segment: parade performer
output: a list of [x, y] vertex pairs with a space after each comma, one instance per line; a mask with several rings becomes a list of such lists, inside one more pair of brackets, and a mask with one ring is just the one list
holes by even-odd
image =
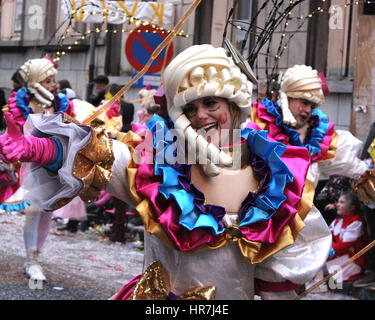
[[322, 86], [322, 82], [317, 71], [308, 66], [302, 65], [295, 65], [287, 70], [282, 77], [279, 93], [279, 97], [276, 103], [266, 98], [259, 102], [253, 104], [252, 115], [252, 121], [258, 124], [261, 129], [268, 130], [270, 138], [288, 145], [300, 146], [308, 149], [311, 159], [311, 163], [308, 173], [308, 179], [316, 187], [319, 179], [327, 179], [332, 175], [341, 175], [351, 178], [358, 177], [368, 169], [368, 165], [357, 157], [364, 144], [347, 130], [335, 130], [333, 123], [329, 122], [328, 117], [323, 111], [317, 108], [325, 99]]
[[[25, 62], [21, 67], [18, 72], [22, 78], [24, 86], [13, 92], [4, 110], [8, 115], [8, 120], [16, 124], [17, 134], [22, 135], [25, 130], [25, 125], [26, 121], [31, 114], [39, 114], [50, 115], [56, 112], [63, 112], [69, 116], [74, 116], [74, 110], [78, 111], [81, 106], [80, 101], [71, 102], [63, 93], [55, 93], [56, 85], [55, 80], [55, 76], [57, 72], [57, 64], [48, 57], [38, 59], [31, 59]], [[8, 197], [6, 192], [10, 189], [2, 189], [2, 200], [1, 209], [5, 211], [25, 211], [26, 214], [24, 228], [24, 239], [26, 251], [26, 261], [24, 265], [24, 270], [27, 276], [32, 279], [44, 281], [46, 278], [38, 261], [38, 257], [47, 237], [49, 230], [52, 217], [52, 212], [48, 212], [26, 202], [24, 198], [26, 190], [25, 186], [22, 182], [28, 174], [29, 169], [28, 166], [20, 166], [19, 162], [12, 162], [11, 165], [17, 166], [18, 170], [19, 180], [17, 186], [10, 186], [15, 189], [15, 193]], [[78, 199], [73, 200], [71, 208], [62, 208], [57, 214], [61, 214], [66, 211], [81, 217], [86, 214], [84, 204], [82, 205], [82, 200]], [[51, 153], [48, 147], [43, 150], [44, 156], [51, 157]], [[40, 190], [35, 190], [36, 194], [40, 194]]]
[[[273, 285], [267, 290], [258, 292], [262, 297], [284, 299], [295, 297], [293, 284], [302, 284], [311, 279], [326, 261], [331, 245], [331, 236], [328, 228], [318, 211], [313, 209], [305, 183], [310, 157], [306, 149], [268, 140], [266, 131], [245, 128], [240, 130], [241, 122], [246, 120], [250, 111], [252, 87], [244, 72], [222, 48], [215, 48], [210, 45], [197, 45], [187, 49], [175, 57], [165, 70], [162, 77], [168, 113], [165, 117], [154, 115], [148, 122], [145, 137], [130, 131], [125, 134], [118, 134], [116, 140], [110, 140], [100, 121], [94, 120], [90, 126], [76, 125], [60, 112], [52, 116], [30, 115], [28, 136], [19, 135], [12, 129], [14, 122], [10, 119], [10, 130], [0, 138], [0, 150], [5, 161], [33, 162], [31, 173], [24, 183], [31, 189], [26, 199], [45, 210], [54, 210], [78, 194], [87, 201], [96, 199], [102, 189], [123, 201], [133, 205], [142, 218], [145, 226], [145, 273], [131, 280], [117, 295], [115, 299], [201, 299], [206, 298], [229, 299], [253, 299], [255, 292], [255, 278]], [[50, 158], [40, 151], [47, 147], [51, 150]], [[41, 192], [37, 195], [33, 190], [36, 186]]]
[[315, 189], [320, 179], [328, 179], [333, 175], [341, 175], [351, 178], [357, 178], [368, 170], [367, 164], [358, 158], [363, 143], [352, 135], [349, 131], [334, 129], [334, 124], [329, 121], [327, 115], [321, 110], [316, 107], [325, 101], [322, 81], [317, 71], [308, 66], [302, 65], [295, 65], [287, 70], [282, 76], [277, 102], [266, 98], [253, 104], [251, 118], [261, 129], [268, 130], [270, 138], [286, 145], [301, 146], [309, 151], [311, 164], [308, 171], [306, 183], [311, 191], [311, 199], [314, 198]]
[[138, 93], [139, 98], [142, 99], [140, 106], [141, 108], [137, 113], [138, 121], [137, 119], [137, 124], [144, 125], [146, 124], [145, 118], [147, 115], [147, 108], [151, 107], [154, 103], [154, 99], [153, 96], [156, 92], [156, 90], [151, 88], [153, 87], [149, 84], [145, 86], [147, 87], [141, 89]]

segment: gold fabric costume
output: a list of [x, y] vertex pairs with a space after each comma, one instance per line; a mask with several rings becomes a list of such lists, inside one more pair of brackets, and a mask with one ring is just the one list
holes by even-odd
[[[99, 195], [101, 190], [105, 190], [108, 183], [111, 177], [112, 166], [114, 161], [114, 157], [112, 149], [112, 144], [107, 132], [104, 127], [104, 122], [97, 119], [92, 122], [91, 125], [92, 134], [87, 144], [77, 153], [73, 168], [73, 175], [82, 182], [83, 186], [79, 194], [80, 197], [83, 201], [88, 202], [95, 200]], [[54, 209], [60, 208], [70, 202], [73, 199], [63, 198], [56, 203]], [[64, 122], [67, 121], [77, 123], [74, 119], [64, 114]]]
[[[171, 291], [171, 286], [167, 272], [160, 262], [156, 261], [149, 266], [141, 276], [136, 285], [133, 292], [130, 297], [130, 300], [166, 300], [171, 294], [174, 295]], [[214, 286], [207, 286], [205, 287], [198, 287], [192, 288], [180, 295], [174, 297], [178, 300], [214, 300], [216, 290]]]

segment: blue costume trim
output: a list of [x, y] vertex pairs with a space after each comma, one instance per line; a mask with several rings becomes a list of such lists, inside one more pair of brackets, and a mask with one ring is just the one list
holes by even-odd
[[[24, 86], [17, 91], [15, 98], [17, 107], [19, 107], [23, 112], [23, 116], [26, 120], [31, 112], [32, 113], [33, 113], [32, 109], [28, 107], [30, 100], [30, 94], [26, 87]], [[68, 99], [65, 94], [61, 93], [59, 93], [55, 96], [56, 104], [57, 106], [55, 111], [64, 112], [68, 109], [69, 102]]]
[[31, 205], [23, 200], [22, 202], [14, 204], [10, 204], [2, 203], [0, 205], [0, 214], [5, 211], [6, 212], [21, 211], [25, 209], [27, 207]]
[[316, 119], [316, 126], [312, 130], [308, 142], [303, 143], [300, 138], [300, 132], [299, 132], [283, 122], [282, 114], [278, 106], [275, 106], [274, 102], [266, 98], [265, 98], [260, 102], [267, 108], [267, 112], [275, 118], [275, 124], [278, 126], [283, 128], [285, 133], [289, 137], [291, 145], [306, 147], [308, 150], [310, 155], [313, 156], [318, 153], [322, 150], [319, 142], [324, 142], [324, 137], [327, 133], [329, 128], [328, 116], [321, 110], [317, 109], [312, 109], [312, 117]]
[[68, 99], [65, 94], [61, 93], [58, 93], [56, 96], [57, 111], [60, 112], [65, 112], [68, 108]]
[[16, 105], [21, 109], [22, 109], [24, 118], [27, 119], [27, 118], [31, 111], [32, 112], [30, 108], [28, 106], [30, 98], [26, 87], [24, 86], [18, 90], [15, 97]]
[[[185, 164], [175, 164], [175, 151], [178, 146], [174, 144], [173, 136], [168, 131], [166, 120], [155, 114], [147, 124], [147, 128], [153, 133], [154, 141], [154, 148], [156, 152], [154, 160], [154, 171], [155, 175], [162, 177], [162, 182], [159, 186], [159, 190], [166, 199], [174, 199], [180, 210], [179, 223], [190, 230], [201, 227], [209, 227], [215, 235], [223, 233], [225, 229], [221, 221], [226, 209], [218, 206], [201, 205], [204, 201], [204, 195], [194, 185], [190, 184], [191, 165]], [[267, 185], [257, 194], [250, 193], [242, 204], [239, 214], [240, 218], [240, 226], [246, 226], [262, 220], [269, 220], [279, 207], [287, 199], [283, 193], [286, 183], [293, 182], [293, 175], [280, 157], [286, 151], [286, 146], [279, 142], [273, 142], [267, 141], [267, 132], [244, 128], [242, 132], [242, 137], [247, 140], [250, 151], [264, 160], [271, 173]]]
[[54, 159], [51, 163], [44, 166], [44, 168], [45, 168], [51, 171], [56, 172], [62, 167], [63, 161], [63, 148], [61, 143], [58, 139], [54, 137], [49, 137], [55, 142], [56, 146], [56, 151]]

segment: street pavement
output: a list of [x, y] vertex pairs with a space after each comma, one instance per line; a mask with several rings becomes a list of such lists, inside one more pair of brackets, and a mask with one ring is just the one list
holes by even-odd
[[[24, 215], [18, 215], [2, 214], [0, 218], [0, 300], [109, 300], [129, 280], [142, 272], [143, 262], [143, 251], [137, 246], [137, 242], [129, 242], [125, 244], [110, 242], [101, 229], [91, 229], [87, 231], [74, 233], [64, 232], [58, 232], [53, 221], [44, 249], [39, 257], [48, 281], [42, 284], [31, 282], [24, 276], [23, 265], [25, 258], [25, 252], [23, 238], [23, 231]], [[310, 293], [302, 300], [357, 300], [353, 297], [329, 291], [325, 292]]]
[[121, 289], [128, 280], [142, 272], [143, 251], [137, 251], [133, 242], [124, 244], [111, 242], [105, 237], [103, 232], [94, 229], [84, 232], [71, 233], [65, 232], [57, 232], [53, 224], [44, 247], [40, 256], [40, 262], [49, 282], [41, 284], [30, 282], [25, 276], [23, 270], [23, 264], [25, 260], [25, 252], [23, 238], [23, 231], [24, 215], [16, 215], [2, 214], [0, 218], [0, 300], [102, 300], [108, 299]]

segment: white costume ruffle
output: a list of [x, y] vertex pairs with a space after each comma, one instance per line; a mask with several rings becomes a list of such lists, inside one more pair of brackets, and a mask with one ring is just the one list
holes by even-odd
[[73, 175], [73, 166], [76, 154], [88, 141], [91, 135], [91, 127], [74, 125], [63, 122], [63, 113], [54, 114], [46, 116], [42, 114], [30, 114], [25, 124], [24, 129], [25, 134], [32, 134], [38, 137], [42, 137], [48, 135], [57, 137], [63, 146], [63, 165], [55, 175], [50, 171], [32, 164], [29, 173], [23, 184], [24, 188], [28, 191], [25, 196], [24, 200], [31, 203], [35, 206], [47, 211], [53, 210], [54, 205], [59, 199], [66, 198], [73, 198], [78, 194], [82, 187], [82, 182]]
[[352, 178], [359, 176], [368, 170], [368, 166], [365, 162], [360, 160], [358, 156], [361, 151], [364, 143], [352, 135], [349, 131], [343, 130], [336, 130], [338, 137], [336, 154], [334, 158], [329, 160], [319, 162], [315, 162], [310, 165], [307, 175], [307, 178], [316, 186], [318, 183], [319, 179], [328, 179], [330, 175], [343, 175]]

